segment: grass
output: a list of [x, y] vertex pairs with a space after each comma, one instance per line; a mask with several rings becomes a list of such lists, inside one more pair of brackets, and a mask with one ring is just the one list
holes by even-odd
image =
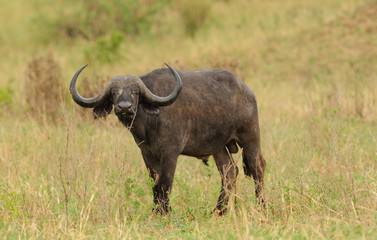
[[[144, 24], [135, 35], [117, 30], [90, 40], [57, 32], [74, 18], [66, 22], [59, 17], [79, 12], [81, 6], [70, 1], [56, 1], [47, 5], [39, 0], [25, 1], [2, 2], [0, 28], [0, 123], [0, 236], [5, 239], [97, 238], [136, 239], [213, 239], [374, 239], [377, 228], [377, 136], [377, 88], [377, 2], [358, 0], [306, 1], [206, 1], [199, 7], [201, 11], [209, 6], [202, 18], [195, 22], [195, 13], [182, 6], [183, 2], [164, 2]], [[69, 97], [68, 86], [71, 77], [86, 61], [90, 62], [79, 85], [85, 97], [93, 96], [103, 85], [103, 79], [120, 74], [143, 74], [168, 62], [178, 69], [226, 68], [241, 77], [257, 96], [260, 116], [262, 151], [267, 161], [265, 194], [269, 205], [263, 210], [255, 203], [254, 184], [241, 173], [237, 181], [237, 189], [228, 214], [221, 218], [212, 215], [220, 189], [220, 177], [212, 159], [207, 167], [195, 159], [182, 156], [179, 160], [171, 196], [172, 213], [168, 216], [152, 216], [152, 183], [148, 177], [141, 155], [129, 132], [118, 123], [114, 116], [95, 121], [91, 117], [91, 113], [74, 105]], [[48, 58], [60, 72], [46, 74], [45, 80], [28, 78], [31, 63]], [[29, 80], [43, 89], [44, 100], [32, 96]], [[116, 43], [116, 51], [101, 48], [102, 42], [111, 43], [112, 36], [124, 35]], [[235, 158], [241, 170], [241, 159], [238, 153]], [[51, 81], [56, 82], [56, 90], [51, 91]], [[43, 101], [56, 104], [43, 106]], [[140, 14], [150, 10], [140, 8]]]

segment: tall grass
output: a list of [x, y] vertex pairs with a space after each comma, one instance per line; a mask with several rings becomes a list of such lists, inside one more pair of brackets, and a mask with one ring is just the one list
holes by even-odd
[[[105, 28], [108, 32], [88, 38], [46, 34], [48, 27], [56, 32], [62, 29], [49, 20], [70, 24], [75, 21], [54, 18], [86, 10], [71, 1], [58, 1], [48, 4], [40, 0], [3, 2], [0, 13], [7, 21], [0, 21], [0, 79], [0, 233], [3, 239], [99, 238], [139, 239], [150, 238], [217, 238], [250, 239], [255, 238], [334, 239], [375, 238], [377, 215], [377, 155], [376, 140], [377, 67], [376, 28], [377, 4], [373, 1], [258, 1], [208, 1], [201, 3], [197, 12], [182, 14], [188, 10], [181, 2], [169, 2], [146, 17], [151, 25], [147, 28], [139, 28], [137, 36], [131, 38], [122, 30]], [[121, 74], [142, 74], [169, 62], [178, 69], [223, 68], [236, 73], [257, 95], [261, 132], [262, 150], [267, 162], [265, 192], [267, 203], [266, 209], [260, 209], [254, 197], [254, 184], [241, 173], [237, 180], [237, 189], [233, 195], [229, 213], [221, 218], [212, 215], [220, 189], [220, 177], [212, 158], [207, 166], [192, 158], [183, 156], [179, 158], [171, 199], [172, 213], [168, 216], [152, 216], [152, 183], [148, 176], [140, 153], [129, 132], [112, 116], [102, 120], [92, 120], [90, 111], [77, 107], [69, 98], [68, 85], [73, 73], [88, 60], [89, 64], [78, 84], [80, 93], [87, 97], [96, 95], [109, 77]], [[192, 35], [186, 28], [189, 21], [196, 21]], [[111, 49], [112, 37], [120, 35], [121, 40], [114, 39], [116, 47]], [[234, 157], [241, 170], [241, 156], [237, 153]], [[40, 95], [33, 94], [35, 87], [43, 90]], [[37, 34], [28, 30], [36, 28], [42, 30]], [[197, 17], [203, 9], [209, 10]]]

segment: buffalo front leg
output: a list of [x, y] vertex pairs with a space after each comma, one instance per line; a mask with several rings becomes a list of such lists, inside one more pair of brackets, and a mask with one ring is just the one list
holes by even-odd
[[165, 214], [170, 211], [168, 194], [171, 192], [177, 161], [177, 156], [168, 156], [162, 159], [160, 163], [160, 170], [157, 179], [156, 184], [153, 189], [154, 197], [154, 201], [155, 207], [153, 211], [154, 213]]
[[158, 160], [158, 159], [155, 158], [150, 156], [149, 155], [142, 152], [143, 159], [150, 177], [152, 178], [154, 182], [156, 182], [159, 171], [160, 164]]
[[218, 169], [221, 175], [222, 185], [216, 208], [215, 208], [214, 212], [220, 215], [222, 215], [226, 212], [230, 196], [230, 194], [236, 183], [236, 179], [238, 174], [238, 168], [235, 163], [232, 157], [225, 148], [218, 153], [214, 155], [215, 162]]

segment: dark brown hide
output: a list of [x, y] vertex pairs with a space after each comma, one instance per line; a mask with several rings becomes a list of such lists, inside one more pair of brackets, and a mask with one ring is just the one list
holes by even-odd
[[[146, 166], [151, 176], [157, 182], [153, 189], [156, 207], [155, 212], [168, 212], [169, 199], [168, 194], [171, 190], [178, 156], [182, 154], [202, 159], [206, 161], [210, 155], [213, 155], [222, 180], [222, 187], [215, 211], [220, 215], [225, 212], [230, 192], [234, 186], [238, 172], [237, 167], [230, 154], [236, 153], [238, 149], [237, 145], [243, 149], [243, 166], [245, 174], [253, 177], [255, 184], [255, 192], [259, 201], [263, 202], [262, 192], [263, 188], [265, 163], [260, 150], [260, 140], [257, 105], [253, 92], [239, 79], [231, 73], [224, 70], [200, 70], [198, 71], [177, 71], [182, 80], [182, 89], [175, 102], [167, 106], [157, 106], [147, 103], [139, 93], [137, 87], [129, 87], [121, 89], [110, 89], [114, 94], [109, 97], [108, 102], [114, 106], [114, 110], [119, 119], [125, 126], [129, 127], [132, 134], [141, 151]], [[143, 82], [152, 93], [158, 96], [167, 96], [173, 91], [175, 84], [175, 79], [170, 70], [165, 68], [155, 70], [140, 77]], [[103, 112], [109, 114], [108, 107]], [[96, 106], [96, 111], [102, 112]]]

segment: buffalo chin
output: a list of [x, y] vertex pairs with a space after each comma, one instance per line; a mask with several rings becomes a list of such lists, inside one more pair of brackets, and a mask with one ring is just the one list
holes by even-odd
[[120, 122], [127, 127], [129, 127], [134, 119], [135, 115], [136, 114], [130, 113], [124, 114], [124, 113], [122, 114], [117, 114], [117, 116]]

